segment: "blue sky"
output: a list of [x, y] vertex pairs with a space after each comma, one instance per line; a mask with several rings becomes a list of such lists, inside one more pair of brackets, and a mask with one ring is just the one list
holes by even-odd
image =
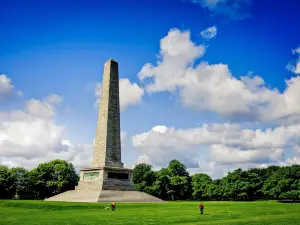
[[[94, 89], [97, 82], [101, 82], [104, 62], [112, 57], [119, 62], [120, 78], [128, 79], [131, 83], [135, 83], [145, 90], [141, 103], [128, 107], [121, 115], [121, 126], [127, 137], [124, 149], [128, 149], [128, 154], [123, 154], [123, 161], [128, 164], [135, 164], [137, 156], [144, 155], [150, 163], [155, 161], [148, 155], [131, 145], [131, 137], [150, 130], [157, 125], [186, 129], [213, 123], [236, 123], [231, 117], [224, 116], [217, 110], [196, 110], [181, 103], [178, 90], [174, 92], [165, 91], [156, 91], [150, 94], [146, 90], [146, 84], [138, 79], [138, 74], [146, 63], [156, 64], [160, 48], [160, 40], [168, 35], [169, 30], [176, 28], [181, 32], [190, 31], [191, 41], [196, 45], [206, 46], [205, 55], [194, 60], [194, 66], [201, 61], [206, 61], [212, 65], [220, 63], [226, 64], [234, 77], [246, 76], [250, 72], [263, 78], [269, 89], [277, 88], [281, 92], [285, 90], [285, 79], [299, 76], [285, 68], [289, 63], [296, 65], [298, 58], [292, 51], [300, 46], [300, 35], [298, 10], [300, 6], [299, 1], [292, 0], [287, 3], [280, 1], [271, 1], [237, 0], [197, 0], [193, 2], [189, 0], [131, 1], [118, 0], [106, 1], [91, 1], [65, 0], [61, 1], [1, 0], [0, 7], [0, 74], [5, 74], [11, 81], [15, 89], [22, 91], [23, 96], [15, 100], [9, 99], [1, 102], [0, 111], [7, 113], [24, 108], [24, 102], [30, 99], [43, 99], [50, 94], [56, 94], [63, 97], [63, 103], [59, 105], [54, 120], [58, 126], [64, 126], [65, 131], [61, 138], [70, 140], [73, 144], [86, 144], [91, 143], [95, 135], [97, 111], [94, 106], [96, 100]], [[266, 128], [284, 125], [281, 123], [265, 120], [253, 123], [238, 122], [241, 127]], [[217, 28], [216, 37], [206, 41], [199, 32], [213, 26]], [[207, 144], [198, 155], [199, 161], [203, 161], [203, 154], [208, 155]], [[12, 157], [3, 153], [3, 157], [11, 162], [16, 161]], [[152, 146], [159, 151], [165, 151], [157, 146]], [[234, 10], [236, 5], [240, 6], [239, 11]], [[156, 163], [158, 167], [164, 163]], [[212, 2], [218, 2], [213, 7]], [[228, 102], [229, 106], [235, 102]]]

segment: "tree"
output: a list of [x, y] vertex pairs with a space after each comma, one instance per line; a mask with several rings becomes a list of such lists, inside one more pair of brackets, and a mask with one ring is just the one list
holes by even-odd
[[0, 199], [13, 199], [16, 191], [16, 186], [14, 185], [16, 181], [16, 177], [15, 176], [10, 169], [6, 166], [0, 165]]
[[144, 179], [149, 179], [145, 175], [152, 171], [152, 166], [144, 163], [142, 163], [137, 165], [136, 165], [133, 170], [133, 183], [135, 184], [139, 184], [146, 180]]
[[171, 178], [170, 176], [169, 192], [168, 192], [171, 197], [172, 200], [188, 200], [190, 197], [190, 182], [187, 176], [173, 176]]
[[176, 160], [171, 160], [167, 169], [168, 176], [170, 180], [169, 188], [168, 193], [169, 197], [174, 200], [181, 200], [185, 199], [186, 200], [191, 198], [192, 187], [191, 186], [191, 179], [185, 165], [180, 162]]
[[20, 199], [31, 199], [32, 197], [31, 187], [31, 183], [29, 173], [29, 171], [21, 167], [16, 167], [18, 168], [12, 168], [11, 171], [14, 175], [16, 179], [14, 184], [16, 192], [15, 193], [15, 198]]
[[63, 160], [52, 160], [51, 162], [39, 164], [38, 167], [30, 171], [30, 179], [32, 183], [33, 189], [32, 191], [36, 194], [34, 198], [41, 199], [47, 198], [65, 191], [74, 189], [74, 187], [78, 184], [79, 178], [72, 164], [67, 162]]
[[280, 194], [285, 193], [294, 190], [299, 190], [300, 170], [300, 165], [291, 165], [293, 166], [289, 166], [281, 167], [272, 174], [264, 183], [262, 190], [266, 197], [271, 198], [277, 199], [281, 196], [287, 196], [285, 195]]
[[289, 191], [281, 193], [279, 197], [285, 199], [289, 199], [295, 201], [296, 199], [300, 199], [300, 190], [293, 190]]
[[168, 168], [168, 172], [170, 177], [175, 176], [189, 176], [189, 172], [188, 174], [187, 169], [184, 164], [183, 164], [177, 160], [173, 160], [171, 161], [170, 162]]
[[191, 181], [193, 193], [192, 192], [193, 199], [201, 199], [208, 198], [208, 195], [205, 195], [205, 192], [209, 185], [210, 183], [211, 185], [212, 181], [211, 177], [206, 174], [200, 173], [196, 174], [194, 174], [191, 179]]
[[155, 175], [154, 171], [152, 171], [152, 167], [150, 165], [144, 164], [137, 164], [133, 170], [133, 181], [137, 189], [137, 190], [145, 192], [149, 194], [153, 194], [155, 193], [155, 189], [153, 186], [154, 183], [156, 178]]
[[156, 179], [153, 185], [154, 187], [154, 195], [160, 198], [165, 200], [169, 199], [170, 181], [169, 174], [168, 176], [168, 171], [166, 168], [162, 168], [161, 170], [155, 172]]

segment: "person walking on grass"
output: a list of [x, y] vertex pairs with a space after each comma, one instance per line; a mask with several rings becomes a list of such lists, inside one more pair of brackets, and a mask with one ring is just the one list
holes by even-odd
[[111, 205], [112, 211], [115, 211], [116, 205], [113, 201]]
[[201, 202], [200, 207], [199, 205], [201, 215], [203, 215], [204, 207], [204, 206]]

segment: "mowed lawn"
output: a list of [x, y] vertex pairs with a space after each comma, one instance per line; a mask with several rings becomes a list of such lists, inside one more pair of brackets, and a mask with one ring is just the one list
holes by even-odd
[[205, 207], [204, 216], [200, 215], [198, 206], [200, 202], [178, 202], [156, 203], [117, 203], [117, 207], [116, 211], [107, 210], [103, 209], [111, 204], [107, 203], [67, 203], [38, 201], [0, 200], [0, 224], [6, 225], [10, 225], [14, 224], [19, 225], [85, 225], [131, 225], [178, 224], [190, 225], [203, 224], [203, 225], [212, 224], [284, 224], [288, 225], [293, 224], [300, 224], [300, 204], [296, 203], [278, 203], [274, 201], [240, 202], [203, 202]]

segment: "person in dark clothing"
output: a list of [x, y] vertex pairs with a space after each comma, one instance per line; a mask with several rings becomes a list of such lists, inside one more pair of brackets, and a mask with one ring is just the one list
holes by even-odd
[[203, 215], [204, 207], [204, 206], [201, 202], [200, 207], [199, 205], [201, 215]]
[[116, 205], [113, 201], [111, 205], [112, 211], [115, 211]]

